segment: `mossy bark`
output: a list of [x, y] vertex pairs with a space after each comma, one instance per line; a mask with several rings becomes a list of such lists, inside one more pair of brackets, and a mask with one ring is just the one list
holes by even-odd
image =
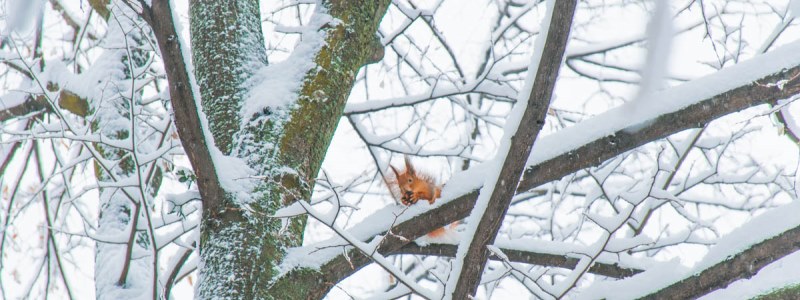
[[242, 122], [240, 113], [250, 79], [257, 69], [267, 63], [260, 25], [258, 1], [197, 1], [191, 1], [190, 14], [195, 71], [202, 96], [202, 102], [216, 146], [224, 153], [242, 158], [263, 179], [250, 194], [253, 198], [246, 201], [248, 207], [243, 207], [244, 200], [231, 193], [224, 199], [210, 203], [205, 198], [200, 250], [202, 263], [198, 298], [235, 299], [305, 299], [307, 288], [318, 283], [297, 283], [293, 285], [273, 285], [273, 280], [286, 248], [300, 245], [305, 224], [304, 218], [295, 218], [283, 232], [280, 220], [268, 217], [281, 207], [301, 199], [309, 199], [315, 179], [343, 110], [358, 69], [383, 51], [375, 41], [377, 27], [388, 6], [389, 0], [356, 2], [337, 1], [323, 2], [321, 9], [340, 21], [325, 27], [325, 43], [314, 58], [317, 66], [307, 73], [295, 103], [279, 108], [271, 108], [259, 122]]
[[239, 111], [246, 93], [244, 83], [253, 72], [267, 63], [259, 14], [259, 1], [249, 0], [245, 1], [227, 0], [223, 1], [211, 0], [192, 0], [190, 4], [190, 22], [196, 78], [201, 89], [203, 109], [209, 119], [209, 125], [217, 147], [225, 154], [230, 154], [233, 137], [239, 128]]
[[778, 289], [772, 291], [766, 294], [753, 298], [756, 300], [787, 300], [800, 299], [800, 283], [795, 285], [791, 285]]

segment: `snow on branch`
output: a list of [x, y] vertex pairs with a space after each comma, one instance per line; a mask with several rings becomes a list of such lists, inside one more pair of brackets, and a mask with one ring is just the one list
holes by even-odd
[[[800, 250], [800, 219], [796, 218], [800, 211], [800, 202], [795, 201], [790, 204], [774, 209], [755, 218], [740, 228], [723, 237], [699, 263], [692, 268], [677, 268], [674, 264], [668, 263], [655, 266], [651, 269], [625, 280], [610, 282], [599, 282], [585, 290], [582, 299], [611, 298], [678, 299], [695, 298], [724, 287], [737, 280], [751, 277], [758, 273], [762, 268], [779, 259]], [[658, 291], [650, 294], [654, 290]]]
[[547, 14], [541, 21], [541, 29], [533, 53], [525, 86], [506, 123], [503, 137], [495, 158], [488, 163], [491, 167], [472, 212], [467, 220], [468, 228], [462, 235], [462, 240], [457, 253], [445, 293], [445, 298], [465, 299], [475, 294], [480, 283], [480, 278], [489, 255], [486, 245], [491, 245], [496, 237], [504, 216], [516, 191], [516, 184], [524, 168], [524, 160], [529, 154], [533, 144], [544, 124], [544, 119], [549, 106], [568, 39], [577, 1], [547, 1]]
[[[625, 131], [620, 129], [612, 135], [600, 137], [594, 140], [586, 139], [581, 147], [577, 145], [568, 149], [562, 149], [561, 154], [546, 160], [535, 152], [529, 162], [540, 162], [530, 167], [520, 183], [518, 191], [525, 191], [588, 167], [599, 164], [606, 160], [649, 142], [689, 128], [700, 127], [719, 117], [762, 103], [768, 103], [797, 94], [800, 87], [796, 79], [789, 82], [781, 89], [764, 87], [762, 82], [774, 82], [795, 77], [800, 71], [796, 62], [792, 68], [777, 65], [777, 61], [794, 58], [800, 51], [791, 51], [800, 45], [793, 43], [785, 50], [773, 55], [777, 50], [764, 55], [766, 61], [776, 62], [770, 70], [764, 69], [759, 72], [767, 75], [763, 77], [746, 77], [738, 80], [741, 85], [720, 91], [714, 87], [720, 93], [707, 95], [707, 98], [693, 100], [694, 105], [688, 105], [671, 113], [656, 116], [640, 121], [644, 125], [636, 131]], [[393, 229], [395, 233], [405, 237], [405, 240], [387, 238], [381, 246], [381, 253], [396, 251], [413, 240], [425, 234], [432, 228], [444, 226], [454, 221], [464, 218], [473, 207], [477, 196], [476, 189], [482, 185], [478, 182], [460, 192], [448, 193], [455, 183], [480, 177], [480, 168], [474, 168], [457, 174], [443, 190], [443, 198], [427, 211], [414, 206], [405, 213]], [[328, 257], [314, 265], [323, 273], [321, 277], [333, 282], [338, 281], [354, 272], [339, 251], [331, 251]], [[541, 139], [550, 141], [543, 144], [557, 145], [556, 140], [567, 138], [569, 131], [563, 130]], [[732, 79], [741, 76], [732, 68], [720, 70], [718, 75]], [[389, 207], [369, 217], [368, 220], [382, 220], [391, 213]], [[373, 227], [370, 233], [362, 233], [363, 239], [379, 234], [381, 229]], [[670, 94], [683, 89], [679, 86], [659, 92], [661, 96]], [[370, 260], [359, 260], [355, 256], [351, 260], [357, 267], [359, 263], [366, 264]], [[615, 118], [601, 113], [597, 118], [611, 120]], [[682, 99], [676, 97], [671, 99], [677, 101]], [[329, 241], [332, 245], [337, 242]], [[357, 225], [353, 228], [362, 228]]]
[[382, 237], [376, 237], [367, 243], [334, 224], [335, 220], [340, 211], [340, 207], [333, 208], [330, 213], [322, 213], [313, 208], [308, 202], [301, 200], [296, 202], [313, 218], [321, 222], [334, 231], [337, 235], [364, 255], [379, 265], [415, 293], [427, 299], [432, 300], [440, 298], [440, 292], [436, 291], [431, 291], [417, 284], [416, 281], [410, 278], [385, 257], [378, 252], [378, 246], [382, 241]]
[[[568, 250], [561, 250], [559, 254], [555, 254], [550, 251], [539, 251], [537, 248], [531, 249], [530, 245], [536, 247], [539, 244], [547, 244], [547, 249], [574, 249], [573, 245], [565, 243], [549, 242], [539, 240], [535, 241], [528, 241], [525, 248], [519, 249], [511, 247], [510, 241], [503, 241], [499, 240], [494, 244], [499, 245], [509, 244], [509, 246], [493, 246], [502, 251], [506, 256], [507, 260], [512, 262], [551, 267], [565, 268], [570, 269], [575, 268], [579, 260]], [[426, 255], [450, 257], [455, 257], [457, 249], [457, 245], [445, 244], [430, 244], [423, 246], [418, 245], [414, 243], [410, 243], [390, 254], [403, 254]], [[629, 277], [644, 271], [633, 267], [621, 267], [617, 261], [612, 261], [609, 257], [609, 262], [598, 262], [592, 265], [587, 272], [614, 278], [622, 278]], [[495, 260], [500, 259], [496, 255], [489, 258]]]
[[[771, 102], [791, 96], [797, 88], [798, 80], [793, 76], [800, 72], [797, 67], [800, 63], [800, 41], [799, 41], [719, 71], [713, 74], [670, 88], [643, 95], [649, 105], [634, 114], [630, 113], [635, 102], [627, 103], [574, 125], [563, 129], [537, 140], [527, 164], [530, 167], [587, 146], [593, 141], [621, 139], [621, 136], [628, 135], [653, 128], [652, 123], [656, 120], [664, 118], [686, 119], [700, 115], [686, 113], [690, 106], [701, 105], [698, 109], [707, 110], [718, 117], [763, 102]], [[789, 79], [793, 79], [788, 83], [779, 87], [767, 85]], [[704, 123], [692, 120], [694, 127], [700, 127]], [[726, 111], [714, 111], [715, 104]]]

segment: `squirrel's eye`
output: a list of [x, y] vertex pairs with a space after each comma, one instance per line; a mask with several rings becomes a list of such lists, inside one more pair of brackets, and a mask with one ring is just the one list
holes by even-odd
[[413, 179], [409, 178], [408, 181], [410, 183], [414, 182], [413, 181]]

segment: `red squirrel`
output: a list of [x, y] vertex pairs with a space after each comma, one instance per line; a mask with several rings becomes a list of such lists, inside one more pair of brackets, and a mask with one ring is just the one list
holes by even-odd
[[415, 204], [420, 200], [427, 200], [431, 205], [441, 196], [441, 188], [430, 175], [417, 171], [411, 163], [408, 157], [404, 157], [405, 167], [404, 171], [399, 171], [392, 165], [389, 166], [395, 176], [394, 180], [390, 179], [387, 182], [394, 197], [399, 200], [403, 205], [411, 205]]
[[[405, 170], [399, 171], [392, 165], [389, 166], [394, 174], [394, 178], [385, 180], [393, 196], [403, 204], [409, 206], [415, 204], [420, 200], [426, 200], [432, 205], [441, 195], [441, 186], [436, 183], [432, 176], [421, 172], [415, 169], [407, 156], [404, 158]], [[446, 233], [445, 226], [434, 230], [426, 235], [430, 237], [440, 237]], [[460, 222], [455, 222], [449, 226], [452, 229]]]

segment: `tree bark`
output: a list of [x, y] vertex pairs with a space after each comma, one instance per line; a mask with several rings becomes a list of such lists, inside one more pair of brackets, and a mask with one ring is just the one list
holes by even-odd
[[[677, 112], [660, 117], [638, 131], [620, 132], [614, 136], [606, 137], [590, 143], [570, 153], [562, 155], [531, 168], [522, 179], [519, 189], [526, 190], [584, 168], [596, 165], [607, 159], [656, 139], [661, 138], [684, 129], [700, 126], [720, 116], [762, 103], [774, 101], [797, 93], [798, 87], [797, 82], [791, 82], [782, 89], [776, 87], [768, 88], [754, 84], [744, 86], [711, 98]], [[320, 271], [308, 270], [295, 270], [273, 282], [268, 286], [250, 286], [254, 289], [267, 289], [256, 294], [253, 290], [251, 295], [263, 295], [267, 298], [289, 297], [294, 298], [321, 298], [336, 283], [371, 261], [351, 252], [351, 260], [355, 269], [351, 267], [344, 256], [340, 256], [322, 267]], [[460, 197], [438, 208], [395, 227], [392, 231], [411, 240], [423, 235], [434, 228], [443, 226], [455, 220], [464, 218], [472, 208], [477, 195], [472, 193]], [[170, 85], [170, 90], [176, 115], [180, 109], [193, 109], [193, 98], [190, 104], [177, 103], [173, 93], [174, 85], [181, 85], [180, 79], [176, 82], [169, 78], [169, 72], [181, 72], [182, 68], [176, 68], [165, 61]], [[381, 253], [390, 253], [398, 250], [409, 242], [394, 238], [387, 238], [380, 248]], [[781, 79], [790, 79], [799, 71], [796, 66], [786, 71], [760, 79], [765, 82], [774, 82]], [[256, 261], [247, 261], [262, 268], [275, 266], [280, 259], [278, 254], [272, 262]], [[174, 28], [173, 33], [157, 37], [162, 52], [171, 37], [174, 41]], [[383, 12], [376, 9], [365, 19], [371, 19], [376, 24]], [[181, 131], [181, 138], [187, 151], [192, 148]], [[313, 166], [306, 166], [306, 174], [316, 174]], [[203, 176], [214, 177], [214, 172], [205, 175], [198, 173], [198, 180]], [[334, 1], [326, 4], [333, 6], [345, 4]], [[221, 266], [205, 264], [204, 268], [218, 268]], [[154, 7], [167, 1], [154, 0]], [[191, 159], [193, 165], [202, 158]], [[355, 42], [352, 38], [339, 43]], [[347, 93], [352, 82], [351, 77], [347, 86]], [[214, 178], [209, 178], [211, 182], [219, 182]], [[244, 297], [243, 294], [237, 294], [235, 298]], [[226, 280], [218, 277], [210, 280]], [[311, 147], [298, 147], [302, 149], [311, 149]], [[238, 256], [243, 253], [230, 253]], [[365, 31], [372, 34], [375, 30]], [[201, 186], [201, 193], [205, 194], [204, 190]], [[265, 231], [264, 227], [258, 227]]]
[[735, 281], [752, 277], [769, 264], [797, 251], [800, 250], [800, 227], [795, 227], [776, 236], [758, 243], [743, 251], [700, 272], [646, 296], [641, 299], [694, 299], [719, 289], [724, 288]]
[[[621, 130], [611, 135], [590, 142], [573, 151], [555, 157], [527, 169], [517, 190], [524, 192], [582, 169], [599, 165], [606, 160], [645, 144], [687, 129], [701, 127], [718, 118], [750, 107], [766, 103], [774, 103], [778, 100], [800, 93], [800, 66], [792, 66], [786, 69], [778, 70], [773, 74], [755, 80], [749, 84], [735, 88], [701, 101], [672, 113], [663, 115], [644, 122], [637, 130]], [[381, 245], [378, 251], [385, 254], [397, 251], [410, 242], [435, 229], [466, 217], [474, 206], [477, 198], [477, 190], [473, 192], [459, 196], [445, 204], [399, 224], [392, 228], [393, 233], [404, 238], [387, 237]], [[297, 282], [322, 282], [326, 284], [314, 287], [312, 295], [325, 295], [332, 286], [372, 261], [351, 250], [347, 255], [340, 255], [323, 265], [319, 271], [307, 270], [296, 270], [279, 279], [276, 285]], [[786, 80], [786, 84], [782, 89], [775, 86], [767, 86], [760, 83], [778, 82]]]
[[[382, 50], [375, 42], [377, 27], [388, 6], [389, 0], [363, 2], [356, 4], [343, 1], [323, 1], [320, 9], [340, 21], [323, 28], [326, 34], [325, 43], [314, 59], [317, 67], [306, 74], [295, 105], [270, 109], [266, 122], [242, 122], [239, 113], [242, 103], [247, 96], [248, 81], [266, 62], [257, 1], [191, 1], [190, 12], [194, 59], [198, 85], [202, 95], [193, 95], [189, 87], [190, 78], [183, 62], [186, 58], [175, 43], [175, 31], [167, 1], [154, 1], [150, 21], [157, 32], [156, 37], [165, 59], [176, 122], [189, 125], [188, 129], [179, 133], [196, 173], [204, 207], [200, 249], [202, 265], [198, 291], [201, 298], [276, 299], [297, 299], [305, 297], [308, 286], [300, 284], [276, 288], [270, 284], [286, 248], [300, 244], [305, 223], [300, 217], [293, 220], [286, 234], [282, 234], [280, 220], [268, 217], [279, 208], [300, 199], [308, 199], [316, 176], [341, 114], [358, 69]], [[253, 201], [242, 207], [242, 199], [222, 189], [216, 170], [225, 167], [214, 165], [213, 157], [205, 150], [193, 150], [197, 148], [218, 147], [222, 153], [241, 158], [263, 179], [252, 192]], [[200, 97], [215, 144], [203, 143], [203, 132], [195, 103]], [[325, 101], [318, 101], [318, 95], [326, 95]]]
[[[578, 265], [579, 259], [569, 256], [534, 252], [511, 249], [507, 249], [500, 247], [499, 249], [507, 256], [510, 262], [516, 262], [551, 267], [571, 269]], [[431, 244], [424, 246], [420, 246], [413, 243], [409, 243], [391, 254], [408, 254], [434, 256], [455, 257], [457, 249], [455, 245], [437, 244]], [[643, 270], [621, 267], [615, 264], [600, 263], [596, 263], [589, 268], [588, 272], [599, 275], [616, 278], [622, 278], [629, 277], [642, 272]], [[496, 261], [503, 261], [495, 256], [489, 258]]]
[[568, 39], [577, 2], [571, 0], [567, 1], [556, 1], [552, 9], [550, 22], [530, 94], [519, 127], [511, 138], [509, 148], [504, 158], [501, 170], [490, 195], [482, 195], [489, 198], [486, 207], [477, 212], [473, 210], [472, 214], [481, 213], [477, 224], [468, 224], [475, 227], [476, 231], [471, 239], [462, 261], [456, 261], [461, 267], [451, 299], [466, 299], [474, 297], [480, 283], [481, 275], [490, 254], [487, 246], [493, 244], [512, 199], [517, 190], [517, 186], [532, 148], [533, 144], [545, 122], [546, 113], [549, 106]]

